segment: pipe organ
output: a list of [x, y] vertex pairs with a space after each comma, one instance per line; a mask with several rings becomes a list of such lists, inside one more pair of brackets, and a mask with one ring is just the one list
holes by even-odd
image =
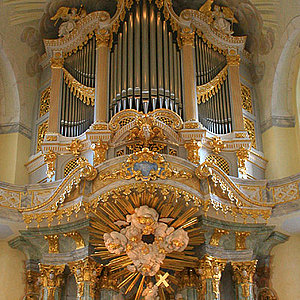
[[196, 77], [198, 93], [198, 104], [199, 120], [205, 128], [214, 133], [221, 134], [225, 134], [232, 131], [232, 126], [230, 92], [228, 74], [226, 66], [226, 56], [215, 50], [204, 41], [197, 33], [195, 36], [195, 50], [196, 72]]
[[169, 109], [177, 113], [182, 116], [183, 105], [182, 104], [182, 85], [181, 54], [176, 41], [177, 35], [171, 29], [162, 12], [150, 1], [144, 0], [139, 3], [134, 3], [126, 15], [124, 21], [119, 28], [118, 32], [114, 35], [113, 44], [110, 54], [110, 83], [109, 96], [110, 118], [121, 110], [132, 109], [146, 113], [161, 108]]
[[93, 123], [94, 117], [94, 101], [95, 79], [96, 53], [96, 39], [93, 34], [84, 45], [78, 49], [75, 53], [71, 53], [65, 60], [63, 70], [63, 74], [61, 92], [61, 108], [60, 133], [65, 136], [70, 137], [78, 136], [87, 130], [89, 126]]

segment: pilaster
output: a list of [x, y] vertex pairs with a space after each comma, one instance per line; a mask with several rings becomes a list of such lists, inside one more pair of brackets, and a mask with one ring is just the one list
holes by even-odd
[[205, 300], [220, 300], [220, 292], [219, 287], [222, 273], [225, 268], [226, 264], [226, 260], [213, 257], [206, 255], [200, 260], [199, 270], [199, 274], [201, 279], [201, 283], [200, 298], [198, 299]]
[[240, 56], [235, 54], [236, 55], [229, 55], [227, 57], [228, 71], [230, 88], [232, 101], [231, 102], [232, 106], [233, 130], [236, 131], [242, 131], [246, 129], [244, 129], [243, 116], [242, 106], [241, 93], [241, 87], [239, 70], [240, 60]]
[[108, 91], [108, 84], [109, 52], [111, 44], [111, 39], [112, 37], [110, 32], [102, 28], [99, 33], [96, 34], [97, 45], [96, 54], [96, 73], [95, 96], [95, 108], [94, 121], [103, 122], [107, 122], [107, 113]]
[[59, 119], [60, 107], [60, 92], [62, 76], [62, 70], [64, 62], [64, 60], [63, 56], [61, 52], [54, 52], [53, 56], [51, 59], [51, 78], [50, 101], [49, 115], [48, 126], [48, 132], [57, 133], [59, 133], [60, 129]]
[[254, 300], [253, 285], [253, 277], [255, 273], [256, 269], [257, 260], [252, 260], [254, 261], [235, 262], [231, 262], [231, 263], [233, 270], [234, 278], [236, 289], [236, 299], [239, 300]]
[[198, 121], [198, 111], [196, 91], [196, 72], [195, 68], [194, 47], [194, 32], [189, 28], [184, 28], [180, 33], [180, 42], [182, 47], [183, 71], [183, 76], [184, 80], [183, 82], [184, 92], [185, 114], [185, 121], [193, 120]]

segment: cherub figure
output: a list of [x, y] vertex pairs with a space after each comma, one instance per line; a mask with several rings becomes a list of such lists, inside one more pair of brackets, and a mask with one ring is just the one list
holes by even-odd
[[213, 25], [215, 28], [228, 35], [234, 34], [233, 33], [232, 28], [232, 24], [234, 23], [238, 23], [238, 22], [234, 16], [234, 14], [230, 8], [228, 7], [221, 7], [217, 5], [215, 5], [213, 10], [212, 13], [212, 17], [214, 18]]
[[58, 32], [59, 37], [61, 37], [68, 34], [75, 28], [76, 24], [75, 22], [82, 18], [86, 16], [86, 11], [83, 7], [82, 4], [81, 6], [78, 12], [77, 13], [77, 8], [64, 7], [60, 7], [57, 11], [55, 15], [50, 20], [55, 21], [54, 25], [55, 27], [60, 18], [61, 19], [66, 22], [62, 23], [59, 28], [59, 34]]
[[151, 280], [147, 285], [147, 286], [143, 292], [142, 295], [143, 296], [145, 300], [159, 300], [158, 291], [158, 286], [153, 284], [153, 283]]

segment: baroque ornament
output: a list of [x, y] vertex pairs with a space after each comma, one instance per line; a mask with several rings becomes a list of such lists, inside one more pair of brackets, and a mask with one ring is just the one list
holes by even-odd
[[123, 253], [126, 253], [133, 263], [127, 266], [128, 270], [133, 273], [137, 271], [144, 276], [153, 276], [160, 270], [167, 253], [178, 252], [184, 251], [188, 244], [189, 240], [187, 232], [181, 228], [175, 230], [174, 227], [169, 227], [167, 223], [174, 220], [171, 218], [159, 218], [159, 215], [156, 210], [145, 205], [135, 209], [135, 214], [125, 216], [127, 221], [118, 221], [119, 223], [126, 226], [119, 232], [115, 231], [108, 233], [104, 233], [104, 239], [105, 245], [110, 253], [119, 255]]
[[[177, 202], [175, 194], [157, 194], [153, 189], [150, 193], [143, 189], [139, 189], [135, 192], [126, 191], [125, 196], [115, 197], [115, 201], [109, 201], [104, 205], [99, 206], [92, 211], [97, 217], [91, 221], [93, 237], [92, 243], [97, 251], [94, 255], [100, 257], [102, 261], [107, 261], [106, 266], [118, 274], [118, 288], [126, 287], [125, 295], [138, 284], [136, 300], [142, 295], [143, 290], [146, 298], [152, 289], [153, 293], [162, 282], [166, 288], [174, 282], [174, 277], [166, 275], [170, 271], [181, 271], [186, 267], [195, 268], [198, 263], [193, 251], [193, 246], [200, 245], [204, 240], [202, 230], [190, 228], [197, 223], [197, 218], [192, 216], [199, 210], [194, 207], [186, 208], [185, 203], [181, 200]], [[144, 287], [150, 281], [154, 282], [148, 286], [148, 292], [145, 292]], [[160, 197], [164, 196], [165, 200]]]

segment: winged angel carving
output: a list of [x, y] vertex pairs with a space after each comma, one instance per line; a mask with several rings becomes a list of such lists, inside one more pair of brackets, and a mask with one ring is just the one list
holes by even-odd
[[208, 0], [200, 7], [199, 11], [205, 14], [209, 17], [211, 24], [218, 30], [228, 35], [234, 34], [233, 33], [232, 27], [233, 23], [238, 23], [237, 19], [234, 16], [234, 14], [232, 10], [228, 7], [221, 6], [217, 5], [214, 5], [213, 11], [212, 9], [212, 5], [214, 1], [215, 0]]
[[56, 25], [61, 18], [64, 22], [60, 25], [58, 34], [60, 38], [61, 37], [64, 36], [68, 34], [74, 29], [76, 25], [76, 21], [86, 16], [86, 11], [83, 7], [82, 4], [81, 6], [78, 12], [77, 13], [77, 8], [64, 7], [60, 7], [57, 11], [55, 15], [50, 20], [55, 21], [54, 25]]

